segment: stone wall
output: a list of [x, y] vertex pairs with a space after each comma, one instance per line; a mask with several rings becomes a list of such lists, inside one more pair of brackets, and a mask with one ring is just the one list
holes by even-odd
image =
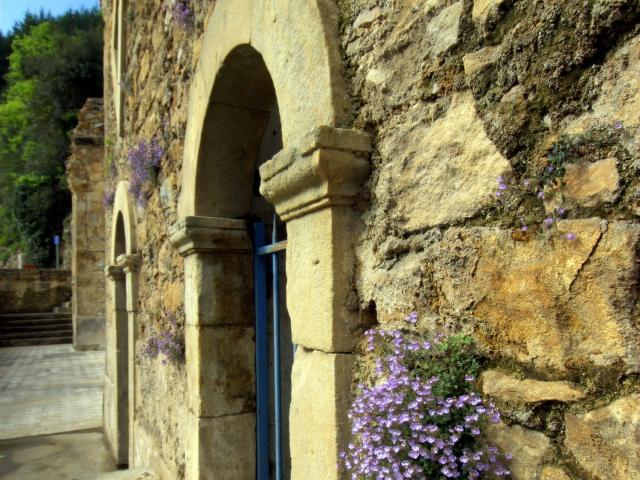
[[[160, 359], [152, 360], [141, 354], [153, 332], [169, 328], [166, 312], [174, 313], [181, 329], [184, 324], [183, 293], [183, 260], [171, 246], [167, 230], [177, 219], [177, 202], [179, 193], [181, 161], [186, 124], [189, 84], [196, 60], [206, 12], [213, 6], [213, 2], [196, 2], [198, 25], [193, 29], [184, 30], [172, 21], [170, 2], [128, 2], [124, 16], [127, 28], [125, 41], [127, 64], [121, 84], [124, 90], [123, 135], [118, 136], [113, 97], [114, 87], [109, 49], [113, 33], [113, 1], [102, 1], [105, 23], [105, 162], [110, 166], [106, 170], [105, 190], [115, 192], [119, 180], [131, 180], [131, 171], [127, 159], [128, 152], [142, 140], [150, 140], [154, 134], [166, 150], [146, 206], [134, 201], [137, 220], [136, 230], [140, 256], [137, 330], [133, 336], [137, 340], [132, 349], [135, 367], [134, 420], [131, 425], [133, 442], [129, 457], [129, 466], [152, 465], [168, 479], [183, 478], [185, 464], [185, 444], [187, 436], [185, 389], [185, 370], [183, 365], [162, 365]], [[112, 238], [112, 209], [105, 210], [106, 239]], [[105, 258], [110, 259], [113, 249], [108, 240], [105, 245]]]
[[0, 269], [0, 313], [32, 313], [51, 312], [53, 308], [71, 299], [71, 272], [64, 270], [34, 270]]
[[105, 239], [103, 198], [105, 177], [103, 136], [104, 122], [102, 99], [88, 99], [78, 115], [78, 124], [71, 134], [71, 155], [67, 163], [67, 177], [72, 194], [71, 237], [72, 241], [71, 262], [73, 276], [72, 281], [73, 344], [75, 349], [104, 349], [105, 341], [105, 281], [104, 277], [105, 261], [103, 254]]
[[[360, 240], [357, 285], [361, 308], [375, 309], [382, 326], [417, 310], [422, 331], [463, 331], [474, 335], [490, 368], [483, 377], [482, 388], [502, 409], [506, 424], [494, 433], [501, 446], [514, 452], [514, 479], [635, 477], [640, 474], [637, 452], [638, 402], [640, 359], [638, 292], [638, 255], [640, 243], [639, 120], [636, 109], [640, 99], [640, 8], [636, 2], [524, 1], [488, 0], [462, 1], [437, 0], [421, 2], [340, 1], [346, 66], [354, 102], [354, 125], [372, 132], [376, 145], [369, 200], [362, 205], [367, 228]], [[538, 186], [553, 159], [567, 158], [566, 172], [543, 189]]]
[[[368, 132], [373, 140], [372, 173], [357, 210], [365, 226], [357, 245], [358, 265], [349, 306], [385, 325], [417, 310], [422, 332], [463, 331], [474, 335], [488, 368], [479, 387], [500, 406], [507, 423], [493, 435], [516, 453], [514, 479], [609, 478], [609, 471], [624, 479], [640, 475], [635, 434], [640, 423], [640, 344], [638, 302], [638, 248], [640, 241], [639, 127], [640, 85], [640, 8], [635, 1], [449, 0], [337, 0], [345, 75], [353, 102], [349, 125]], [[122, 138], [117, 135], [110, 56], [105, 54], [105, 124], [108, 189], [132, 176], [126, 153], [141, 140], [155, 136], [166, 150], [144, 203], [137, 203], [137, 240], [140, 256], [136, 358], [136, 427], [142, 440], [135, 442], [134, 463], [156, 459], [168, 476], [182, 477], [185, 466], [185, 442], [192, 430], [185, 423], [185, 369], [179, 365], [164, 366], [139, 354], [152, 332], [169, 328], [167, 310], [183, 322], [184, 262], [169, 242], [168, 227], [176, 222], [189, 91], [207, 23], [215, 1], [192, 2], [193, 23], [184, 27], [174, 20], [170, 1], [128, 2], [127, 29]], [[105, 42], [111, 45], [112, 3], [104, 0]], [[547, 171], [549, 160], [566, 159], [565, 172]], [[293, 371], [305, 372], [302, 362]]]

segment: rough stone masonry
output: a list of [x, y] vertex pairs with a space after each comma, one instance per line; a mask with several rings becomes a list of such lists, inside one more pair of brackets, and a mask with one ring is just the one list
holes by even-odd
[[[232, 52], [236, 36], [215, 36], [229, 27], [247, 44], [267, 46], [260, 53], [271, 76], [283, 116], [282, 130], [295, 129], [286, 118], [310, 118], [327, 110], [334, 113], [331, 128], [357, 130], [371, 140], [369, 176], [353, 200], [343, 224], [323, 213], [336, 208], [343, 170], [333, 171], [322, 162], [323, 152], [353, 153], [352, 145], [322, 139], [305, 151], [298, 135], [285, 136], [284, 152], [260, 172], [276, 175], [306, 161], [316, 178], [301, 169], [290, 182], [310, 193], [326, 187], [330, 205], [307, 217], [303, 232], [292, 219], [289, 233], [334, 260], [324, 271], [324, 259], [309, 258], [309, 272], [331, 287], [306, 291], [308, 295], [342, 307], [351, 337], [337, 348], [322, 341], [336, 332], [322, 329], [310, 309], [293, 309], [294, 317], [304, 311], [306, 346], [293, 363], [294, 397], [309, 396], [336, 418], [335, 429], [319, 430], [312, 440], [291, 436], [291, 455], [314, 455], [319, 465], [336, 465], [329, 452], [344, 444], [342, 407], [349, 401], [364, 325], [390, 325], [414, 310], [421, 316], [416, 328], [424, 334], [460, 331], [473, 335], [487, 366], [478, 386], [498, 405], [506, 422], [491, 433], [496, 442], [514, 452], [513, 478], [523, 480], [640, 478], [640, 314], [638, 293], [640, 229], [640, 6], [636, 0], [278, 0], [270, 11], [267, 0], [188, 0], [188, 22], [176, 21], [173, 0], [129, 1], [102, 0], [105, 22], [105, 160], [114, 166], [103, 173], [107, 191], [132, 175], [127, 152], [154, 135], [165, 151], [155, 177], [145, 185], [145, 202], [132, 201], [139, 268], [132, 370], [135, 379], [130, 466], [153, 466], [163, 478], [209, 478], [196, 474], [209, 456], [233, 461], [231, 452], [213, 448], [231, 427], [192, 416], [194, 388], [186, 383], [195, 359], [207, 363], [206, 345], [187, 353], [186, 364], [161, 364], [140, 355], [152, 333], [169, 329], [174, 315], [181, 329], [195, 291], [185, 292], [185, 261], [170, 239], [169, 228], [180, 221], [178, 202], [191, 194], [183, 176], [183, 159], [198, 151], [201, 137], [184, 139], [194, 113], [219, 100], [215, 95], [194, 99], [203, 86], [236, 71], [208, 68], [225, 60], [204, 55], [211, 48]], [[200, 378], [240, 393], [247, 435], [252, 435], [251, 374], [241, 365], [221, 365]], [[316, 103], [312, 88], [324, 81], [340, 93], [332, 105]], [[257, 167], [243, 168], [211, 170], [206, 174], [240, 176], [250, 186]], [[229, 337], [221, 337], [216, 345], [227, 362], [250, 362], [248, 351], [224, 354]], [[287, 302], [294, 306], [307, 299], [292, 297], [305, 271], [290, 271]], [[298, 470], [294, 479], [339, 478], [337, 471]], [[211, 254], [210, 271], [194, 270], [204, 282], [216, 278], [217, 255]], [[326, 61], [330, 74], [310, 79], [303, 74]], [[298, 432], [310, 421], [299, 408], [290, 418]], [[106, 239], [111, 238], [112, 211], [105, 209]], [[319, 368], [331, 378], [331, 388], [313, 376]], [[291, 52], [290, 63], [274, 64], [281, 52]], [[231, 473], [217, 470], [215, 478], [241, 478]], [[338, 286], [331, 282], [336, 271], [346, 273]], [[233, 100], [244, 106], [250, 88]], [[362, 160], [369, 149], [362, 147], [355, 156]], [[548, 171], [553, 160], [565, 170]], [[315, 22], [324, 26], [323, 35], [316, 35]], [[259, 81], [251, 71], [240, 78]], [[241, 348], [252, 348], [249, 333]], [[125, 64], [114, 69], [122, 51]], [[497, 198], [502, 180], [508, 190]], [[189, 324], [192, 331], [210, 328]], [[239, 288], [251, 291], [250, 280]], [[108, 239], [103, 251], [113, 252]], [[241, 159], [237, 149], [227, 155]]]

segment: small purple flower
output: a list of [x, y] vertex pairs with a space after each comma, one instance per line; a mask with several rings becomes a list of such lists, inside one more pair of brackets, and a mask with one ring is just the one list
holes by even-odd
[[524, 232], [528, 231], [528, 227], [527, 225], [523, 225], [520, 230], [523, 232]]
[[524, 179], [523, 182], [524, 187], [528, 188], [530, 185], [530, 180], [528, 179]]
[[563, 215], [567, 212], [566, 211], [564, 208], [560, 207], [557, 210], [557, 214], [560, 216], [565, 216]]
[[552, 173], [555, 169], [554, 165], [548, 165], [546, 169], [548, 173]]
[[619, 130], [623, 128], [623, 126], [622, 122], [618, 120], [619, 121], [615, 121], [614, 125], [614, 129], [616, 130]]
[[150, 141], [142, 140], [135, 146], [129, 149], [128, 155], [128, 159], [131, 170], [131, 174], [129, 191], [135, 198], [140, 205], [144, 205], [147, 199], [145, 195], [144, 185], [152, 179], [152, 174], [153, 170], [159, 167], [161, 160], [164, 155], [164, 150], [160, 145], [155, 135]]
[[193, 25], [193, 13], [189, 6], [190, 0], [177, 0], [175, 4], [174, 3], [173, 14], [174, 20], [179, 27], [185, 30], [189, 28]]
[[575, 233], [567, 233], [566, 235], [566, 239], [570, 241], [572, 241], [576, 239], [577, 237]]
[[554, 221], [553, 217], [546, 217], [543, 222], [543, 223], [546, 228], [550, 228], [552, 225]]
[[413, 325], [415, 325], [416, 324], [418, 320], [418, 316], [417, 312], [411, 312], [405, 319], [407, 322]]
[[115, 196], [115, 191], [112, 189], [107, 189], [104, 194], [103, 199], [103, 204], [104, 208], [108, 208], [112, 206], [114, 204]]
[[539, 191], [537, 194], [537, 198], [542, 199], [546, 198], [545, 197], [544, 191]]
[[[445, 389], [441, 397], [434, 394], [433, 389], [439, 386], [439, 378], [415, 369], [417, 365], [435, 361], [431, 349], [448, 340], [439, 335], [431, 342], [414, 338], [414, 334], [398, 330], [387, 331], [373, 328], [365, 333], [365, 338], [371, 347], [366, 350], [377, 353], [375, 375], [357, 386], [358, 392], [348, 413], [354, 440], [340, 456], [340, 468], [346, 470], [352, 479], [401, 479], [424, 478], [428, 468], [446, 478], [481, 478], [483, 474], [505, 475], [509, 472], [501, 463], [505, 458], [496, 447], [481, 448], [471, 447], [460, 440], [469, 435], [475, 438], [481, 434], [480, 427], [486, 420], [495, 421], [500, 419], [493, 403], [486, 405], [470, 384], [460, 388], [468, 392], [455, 395]], [[457, 371], [458, 382], [475, 380], [475, 376]], [[383, 344], [377, 349], [376, 342]]]
[[161, 363], [166, 366], [169, 363], [182, 363], [184, 360], [185, 350], [184, 337], [183, 333], [179, 331], [176, 316], [167, 311], [167, 317], [170, 321], [171, 330], [160, 332], [155, 332], [148, 338], [147, 343], [143, 349], [142, 354], [148, 358], [154, 359], [161, 355], [164, 357]]

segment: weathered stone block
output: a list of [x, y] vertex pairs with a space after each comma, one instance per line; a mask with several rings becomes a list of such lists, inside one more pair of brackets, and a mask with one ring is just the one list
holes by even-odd
[[367, 10], [363, 10], [356, 18], [353, 23], [353, 28], [367, 28], [371, 26], [373, 22], [374, 22], [383, 15], [382, 10], [378, 7]]
[[633, 140], [626, 143], [627, 148], [636, 154], [640, 153], [640, 130], [634, 127], [638, 122], [637, 112], [640, 107], [640, 35], [636, 35], [621, 45], [607, 58], [596, 80], [602, 84], [599, 88], [599, 96], [590, 109], [582, 115], [576, 118], [569, 117], [570, 121], [566, 127], [568, 132], [583, 132], [597, 125], [610, 125], [612, 129], [617, 122], [624, 127]]
[[215, 418], [199, 418], [189, 414], [185, 452], [186, 456], [186, 480], [234, 480], [255, 478], [255, 442], [255, 413], [246, 413], [238, 415], [231, 415]]
[[542, 471], [540, 476], [540, 480], [571, 480], [571, 478], [566, 474], [564, 470], [559, 467], [553, 466], [545, 466]]
[[186, 316], [188, 324], [213, 326], [232, 325], [244, 325], [248, 326], [254, 324], [253, 303], [253, 256], [248, 253], [201, 253], [186, 257], [184, 262], [185, 266], [185, 308], [189, 310]]
[[556, 208], [561, 206], [567, 209], [578, 207], [595, 207], [604, 203], [611, 202], [617, 200], [620, 179], [615, 158], [611, 158], [592, 163], [580, 163], [568, 165], [563, 179], [564, 184], [555, 191], [555, 195], [545, 202], [545, 206], [548, 212], [552, 212]]
[[255, 408], [255, 346], [253, 336], [254, 328], [237, 326], [219, 327], [186, 325], [185, 330], [188, 406], [196, 416], [209, 417], [252, 412]]
[[513, 457], [509, 465], [512, 475], [512, 480], [531, 480], [536, 478], [541, 468], [546, 457], [551, 454], [551, 444], [549, 439], [542, 433], [524, 428], [518, 425], [510, 426], [502, 423], [500, 424], [490, 425], [487, 431], [487, 437], [490, 443], [497, 445], [504, 453], [511, 453]]
[[77, 315], [74, 319], [74, 334], [73, 338], [74, 346], [77, 350], [88, 350], [92, 349], [103, 350], [105, 347], [105, 316], [81, 316]]
[[631, 479], [640, 478], [640, 395], [632, 395], [618, 400], [606, 407], [595, 410], [582, 415], [575, 415], [567, 413], [565, 417], [566, 427], [565, 447], [573, 456], [580, 466], [594, 478], [599, 480], [618, 479]]
[[432, 40], [431, 44], [432, 54], [437, 55], [442, 54], [458, 43], [460, 20], [464, 6], [464, 1], [458, 1], [440, 12], [427, 26], [426, 33]]
[[494, 64], [497, 60], [501, 52], [501, 46], [489, 46], [475, 52], [466, 54], [463, 58], [464, 71], [466, 75], [472, 75], [475, 73], [483, 70]]
[[288, 221], [287, 228], [289, 237], [286, 260], [287, 268], [287, 306], [291, 319], [292, 341], [296, 344], [309, 348], [330, 352], [351, 352], [356, 339], [354, 334], [358, 327], [358, 313], [349, 308], [348, 301], [354, 287], [348, 280], [354, 270], [349, 258], [352, 246], [350, 238], [340, 233], [356, 220], [355, 215], [348, 206], [316, 211], [306, 216]]
[[416, 230], [454, 222], [472, 216], [484, 207], [494, 202], [494, 194], [497, 185], [496, 178], [510, 171], [510, 165], [486, 134], [483, 124], [476, 112], [472, 93], [467, 91], [453, 95], [447, 114], [430, 125], [419, 123], [396, 129], [396, 134], [383, 140], [380, 149], [384, 157], [407, 159], [402, 162], [392, 162], [383, 166], [380, 181], [382, 185], [388, 184], [388, 191], [380, 194], [393, 197], [395, 206], [388, 212], [405, 230]]
[[[551, 241], [539, 238], [515, 243], [509, 232], [492, 229], [449, 229], [445, 235], [436, 260], [437, 280], [445, 297], [453, 309], [460, 311], [470, 309], [479, 322], [477, 333], [481, 345], [494, 352], [530, 365], [542, 371], [550, 369], [559, 372], [595, 365], [625, 365], [629, 370], [638, 368], [638, 332], [631, 321], [636, 295], [629, 295], [629, 286], [638, 283], [637, 249], [640, 239], [640, 225], [627, 222], [603, 223], [597, 219], [558, 222], [558, 232]], [[574, 241], [567, 240], [563, 235], [571, 231], [578, 236]]]
[[339, 452], [345, 449], [349, 436], [349, 425], [347, 414], [350, 404], [350, 389], [353, 360], [352, 355], [340, 354], [328, 354], [323, 352], [311, 351], [299, 347], [296, 353], [292, 376], [292, 398], [290, 412], [290, 447], [292, 463], [291, 478], [302, 479], [320, 478], [327, 480], [340, 478], [336, 467]]
[[505, 0], [474, 0], [473, 4], [472, 17], [473, 19], [479, 26], [484, 27], [488, 20], [493, 17], [497, 14], [498, 10]]
[[570, 402], [579, 400], [585, 397], [584, 393], [574, 385], [565, 381], [548, 382], [528, 379], [522, 380], [509, 376], [495, 370], [488, 370], [483, 372], [481, 377], [483, 393], [505, 402], [528, 403], [534, 403], [546, 401], [553, 401]]

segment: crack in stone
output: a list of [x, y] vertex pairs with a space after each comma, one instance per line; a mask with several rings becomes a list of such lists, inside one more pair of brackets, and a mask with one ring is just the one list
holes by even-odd
[[595, 252], [599, 244], [602, 240], [604, 236], [608, 231], [609, 226], [609, 222], [606, 222], [606, 225], [604, 231], [601, 230], [600, 234], [595, 243], [584, 262], [579, 266], [575, 274], [568, 287], [567, 291], [571, 292], [572, 287], [579, 276], [585, 265], [588, 263]]

